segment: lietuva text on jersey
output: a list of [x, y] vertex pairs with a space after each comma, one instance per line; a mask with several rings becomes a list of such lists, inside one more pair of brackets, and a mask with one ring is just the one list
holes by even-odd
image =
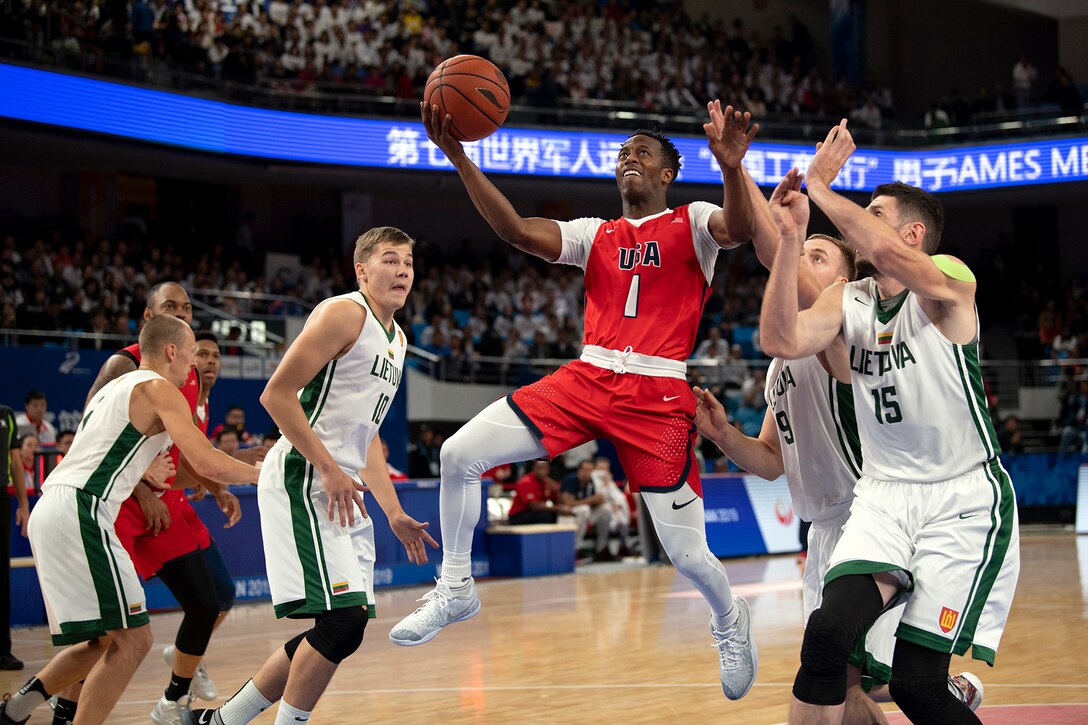
[[399, 388], [402, 372], [401, 368], [397, 366], [386, 356], [376, 354], [370, 372], [370, 374]]
[[891, 345], [885, 350], [870, 350], [856, 347], [852, 345], [850, 349], [850, 366], [852, 370], [862, 375], [872, 375], [881, 376], [894, 369], [902, 369], [911, 364], [917, 364], [905, 340]]
[[774, 382], [774, 386], [771, 390], [769, 404], [773, 408], [778, 398], [791, 388], [798, 387], [792, 374], [789, 364], [785, 364], [782, 371]]

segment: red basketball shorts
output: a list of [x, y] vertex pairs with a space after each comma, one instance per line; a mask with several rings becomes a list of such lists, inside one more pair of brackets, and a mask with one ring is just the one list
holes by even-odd
[[172, 489], [163, 494], [162, 499], [167, 506], [171, 521], [170, 526], [156, 535], [147, 530], [147, 520], [135, 498], [131, 496], [122, 503], [115, 525], [115, 531], [122, 545], [130, 555], [140, 577], [145, 580], [155, 575], [164, 564], [176, 558], [209, 547], [212, 541], [207, 528], [199, 518], [182, 490]]
[[605, 438], [614, 444], [632, 491], [665, 492], [678, 489], [686, 482], [701, 497], [701, 482], [694, 452], [696, 429], [694, 424], [695, 398], [686, 380], [626, 373], [616, 373], [577, 359], [537, 382], [514, 391], [508, 398], [511, 406], [553, 457], [592, 439]]

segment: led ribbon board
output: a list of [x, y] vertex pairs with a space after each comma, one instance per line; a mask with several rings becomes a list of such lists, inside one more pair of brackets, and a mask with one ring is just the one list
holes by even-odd
[[[315, 115], [241, 106], [113, 82], [0, 63], [0, 117], [202, 151], [268, 159], [362, 167], [427, 170], [453, 170], [444, 155], [426, 137], [421, 123]], [[917, 151], [857, 150], [833, 185], [848, 191], [871, 191], [876, 185], [896, 180], [940, 192], [1088, 180], [1088, 137], [1057, 140], [951, 147]], [[616, 155], [627, 134], [503, 128], [487, 139], [465, 145], [470, 156], [485, 172], [561, 178], [613, 178]], [[814, 146], [755, 142], [745, 158], [746, 167], [759, 184], [773, 186], [790, 167], [807, 168]], [[685, 160], [680, 183], [719, 184], [722, 177], [702, 138], [676, 136], [674, 140]]]

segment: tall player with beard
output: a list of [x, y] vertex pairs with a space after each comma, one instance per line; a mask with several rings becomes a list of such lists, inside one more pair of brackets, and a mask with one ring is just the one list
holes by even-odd
[[669, 209], [666, 194], [680, 171], [680, 156], [672, 142], [656, 131], [637, 131], [621, 146], [614, 171], [622, 202], [622, 217], [610, 220], [595, 218], [563, 222], [540, 218], [523, 218], [471, 160], [449, 131], [450, 118], [421, 104], [421, 114], [429, 137], [449, 157], [479, 212], [505, 242], [549, 262], [580, 266], [585, 272], [586, 304], [584, 349], [581, 359], [487, 407], [446, 442], [441, 451], [441, 528], [444, 550], [441, 578], [420, 607], [391, 630], [392, 642], [407, 646], [429, 642], [445, 625], [474, 616], [481, 608], [471, 574], [471, 540], [481, 507], [480, 474], [500, 464], [535, 458], [551, 458], [595, 438], [604, 437], [614, 442], [633, 489], [641, 491], [662, 543], [678, 570], [690, 579], [711, 606], [710, 626], [719, 654], [722, 690], [731, 700], [744, 696], [754, 682], [758, 660], [746, 601], [732, 595], [727, 574], [706, 544], [701, 484], [693, 449], [695, 398], [686, 382], [686, 359], [691, 353], [718, 251], [750, 241], [754, 222], [741, 162], [759, 126], [749, 128], [750, 114], [735, 113], [716, 102], [707, 105], [711, 120], [704, 126], [711, 151], [724, 174], [724, 209], [704, 201]]

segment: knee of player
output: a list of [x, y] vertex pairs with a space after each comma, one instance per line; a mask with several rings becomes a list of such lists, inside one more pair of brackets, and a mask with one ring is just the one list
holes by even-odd
[[893, 671], [889, 684], [889, 693], [893, 700], [906, 712], [938, 712], [953, 698], [948, 690], [947, 675], [939, 672], [933, 675], [926, 676], [912, 675], [898, 675]]
[[338, 664], [355, 652], [361, 645], [369, 617], [365, 607], [347, 607], [331, 611], [321, 616], [314, 627], [305, 635], [309, 645], [330, 662]]
[[802, 666], [811, 668], [841, 670], [844, 674], [849, 655], [860, 634], [860, 629], [855, 620], [846, 613], [825, 606], [814, 610], [806, 626], [801, 653]]
[[142, 659], [150, 650], [153, 644], [153, 634], [149, 625], [142, 626], [121, 630], [111, 633], [112, 644], [123, 654], [134, 656]]
[[471, 443], [466, 437], [456, 433], [444, 442], [440, 451], [440, 463], [444, 480], [456, 479], [458, 474], [477, 477], [489, 468], [481, 458], [479, 448]]

